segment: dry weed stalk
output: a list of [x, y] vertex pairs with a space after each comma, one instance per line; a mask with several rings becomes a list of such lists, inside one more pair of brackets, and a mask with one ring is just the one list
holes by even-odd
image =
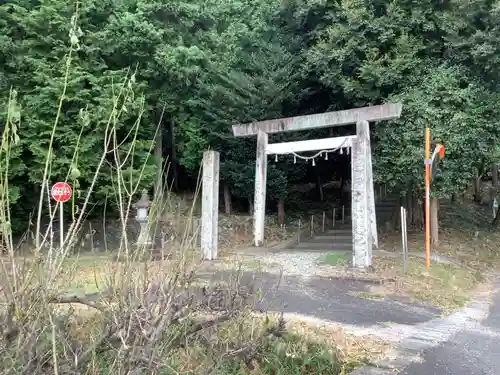
[[[232, 342], [220, 338], [218, 328], [222, 325], [237, 322], [242, 328], [254, 297], [251, 285], [243, 286], [239, 277], [228, 283], [202, 287], [193, 285], [194, 272], [184, 273], [182, 263], [178, 262], [170, 272], [148, 279], [147, 270], [140, 274], [142, 281], [130, 269], [138, 264], [130, 262], [117, 270], [122, 281], [108, 287], [105, 292], [81, 295], [62, 293], [57, 282], [51, 285], [35, 283], [28, 284], [22, 292], [9, 294], [4, 286], [4, 311], [0, 314], [2, 321], [0, 352], [0, 364], [3, 374], [69, 374], [102, 373], [104, 360], [108, 372], [115, 374], [136, 374], [155, 373], [169, 366], [178, 351], [194, 345], [202, 347], [205, 354], [206, 369], [215, 368], [221, 358], [237, 357], [250, 364], [273, 333], [278, 336], [285, 326], [282, 322], [250, 340], [243, 338]], [[67, 304], [69, 308], [65, 309], [60, 307]]]
[[[270, 337], [283, 331], [284, 322], [248, 339], [233, 340], [221, 339], [217, 329], [222, 325], [238, 323], [240, 329], [254, 297], [251, 285], [243, 286], [239, 278], [227, 282], [199, 288], [193, 284], [194, 274], [193, 268], [192, 232], [188, 225], [175, 255], [175, 261], [168, 263], [168, 267], [160, 267], [161, 272], [151, 274], [148, 262], [140, 262], [150, 253], [150, 249], [142, 248], [133, 249], [127, 234], [130, 209], [139, 185], [126, 180], [121, 172], [126, 163], [116, 155], [116, 190], [122, 228], [122, 239], [118, 254], [124, 254], [110, 271], [106, 285], [101, 285], [98, 292], [90, 294], [66, 292], [76, 272], [68, 266], [83, 216], [83, 211], [70, 228], [63, 247], [53, 248], [53, 242], [49, 241], [48, 257], [44, 256], [42, 247], [35, 250], [36, 257], [18, 258], [11, 246], [7, 260], [2, 261], [1, 291], [3, 308], [0, 312], [1, 325], [0, 364], [3, 374], [56, 374], [61, 375], [100, 374], [105, 370], [113, 374], [152, 374], [169, 367], [176, 354], [190, 346], [203, 347], [205, 369], [215, 369], [221, 358], [237, 357], [249, 364]], [[164, 212], [163, 202], [153, 202], [150, 225], [157, 221], [157, 214]], [[4, 230], [3, 237], [7, 239], [10, 232]], [[2, 204], [4, 212], [8, 212], [8, 205]], [[119, 147], [116, 139], [112, 150]], [[54, 210], [49, 208], [52, 222]], [[89, 190], [86, 202], [93, 191]]]
[[[52, 142], [60, 118], [64, 92], [62, 96], [52, 133], [45, 167], [36, 226], [34, 256], [22, 258], [15, 254], [10, 225], [10, 209], [8, 183], [10, 149], [18, 142], [17, 129], [19, 117], [13, 91], [2, 139], [0, 178], [0, 233], [7, 256], [3, 259], [0, 274], [0, 321], [0, 367], [4, 375], [31, 375], [54, 374], [60, 375], [99, 374], [128, 375], [153, 374], [175, 365], [183, 367], [196, 365], [189, 359], [183, 363], [175, 363], [175, 358], [182, 359], [182, 352], [194, 347], [203, 352], [204, 373], [210, 373], [222, 359], [238, 358], [249, 365], [266, 343], [285, 329], [283, 320], [250, 337], [244, 336], [245, 318], [255, 299], [251, 285], [243, 285], [238, 276], [229, 282], [201, 287], [194, 285], [193, 256], [193, 232], [188, 225], [172, 262], [152, 275], [148, 264], [141, 261], [150, 254], [150, 249], [138, 248], [132, 244], [128, 234], [128, 222], [133, 201], [136, 197], [147, 161], [141, 166], [139, 178], [133, 179], [123, 172], [133, 163], [133, 148], [123, 151], [119, 149], [125, 141], [135, 144], [143, 110], [142, 104], [136, 122], [123, 140], [117, 136], [121, 115], [134, 96], [135, 74], [130, 74], [117, 89], [104, 134], [102, 155], [95, 169], [94, 176], [77, 212], [73, 211], [73, 221], [65, 235], [63, 246], [56, 246], [52, 240], [54, 218], [59, 208], [48, 205], [49, 226], [43, 234], [41, 222], [51, 171]], [[122, 262], [117, 262], [109, 271], [105, 285], [100, 285], [96, 293], [72, 293], [67, 289], [75, 277], [76, 271], [68, 266], [76, 246], [96, 182], [109, 155], [113, 156], [112, 170], [116, 202], [121, 226], [121, 241], [117, 253]], [[154, 201], [150, 217], [150, 227], [154, 228], [158, 218], [163, 213], [166, 199]], [[78, 46], [76, 17], [72, 20], [71, 51]], [[221, 336], [221, 326], [226, 332], [229, 326], [239, 332], [237, 339]], [[66, 64], [66, 82], [70, 73], [71, 53]]]

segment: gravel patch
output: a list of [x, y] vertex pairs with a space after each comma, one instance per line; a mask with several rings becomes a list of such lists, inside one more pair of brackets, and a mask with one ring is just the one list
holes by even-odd
[[307, 279], [317, 277], [347, 277], [366, 276], [366, 272], [355, 270], [345, 265], [334, 265], [324, 264], [320, 261], [326, 256], [332, 252], [330, 251], [319, 252], [299, 251], [295, 249], [290, 251], [282, 251], [273, 253], [262, 251], [243, 251], [222, 260], [217, 265], [212, 263], [213, 267], [220, 270], [224, 269], [228, 270], [238, 268], [245, 271], [256, 271], [265, 272], [271, 274], [280, 274], [299, 277]]
[[252, 258], [254, 262], [260, 263], [262, 270], [271, 273], [277, 273], [284, 272], [282, 274], [306, 277], [318, 276], [322, 273], [321, 268], [318, 264], [318, 259], [321, 257], [322, 253], [299, 252], [295, 250], [290, 252], [283, 252], [267, 255], [267, 254]]

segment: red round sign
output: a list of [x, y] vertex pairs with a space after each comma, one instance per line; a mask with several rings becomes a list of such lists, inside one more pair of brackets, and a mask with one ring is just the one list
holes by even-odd
[[69, 200], [71, 198], [72, 194], [72, 190], [70, 186], [70, 185], [64, 182], [57, 182], [52, 186], [51, 191], [51, 195], [54, 200], [58, 202], [65, 202]]

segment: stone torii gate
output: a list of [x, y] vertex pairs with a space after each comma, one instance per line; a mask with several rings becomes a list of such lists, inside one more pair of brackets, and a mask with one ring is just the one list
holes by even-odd
[[[373, 183], [369, 126], [369, 122], [396, 119], [400, 117], [402, 110], [402, 103], [374, 106], [310, 115], [255, 122], [244, 124], [236, 124], [232, 126], [234, 136], [241, 137], [257, 135], [256, 167], [254, 205], [254, 238], [255, 246], [263, 246], [264, 240], [267, 171], [267, 155], [274, 154], [286, 154], [294, 152], [313, 151], [335, 149], [341, 147], [350, 147], [352, 160], [351, 166], [352, 176], [352, 220], [353, 242], [353, 266], [362, 268], [370, 266], [372, 258], [372, 245], [378, 246]], [[339, 126], [356, 124], [356, 135], [350, 136], [271, 144], [268, 143], [268, 134]]]

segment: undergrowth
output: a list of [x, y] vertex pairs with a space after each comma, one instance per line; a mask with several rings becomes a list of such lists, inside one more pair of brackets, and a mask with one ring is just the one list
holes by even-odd
[[[60, 203], [52, 205], [47, 193], [53, 169], [52, 147], [64, 106], [65, 96], [63, 87], [47, 153], [31, 255], [23, 257], [16, 254], [12, 238], [9, 196], [9, 170], [11, 151], [19, 141], [18, 131], [20, 115], [13, 90], [7, 112], [0, 152], [0, 230], [5, 256], [1, 259], [0, 280], [0, 366], [3, 375], [58, 375], [235, 374], [339, 374], [347, 367], [335, 349], [302, 340], [289, 334], [284, 319], [255, 319], [251, 315], [259, 295], [250, 281], [244, 282], [237, 272], [224, 282], [200, 286], [193, 282], [200, 259], [192, 228], [185, 228], [177, 240], [178, 246], [170, 251], [161, 250], [155, 268], [146, 259], [151, 255], [150, 248], [135, 243], [127, 227], [133, 211], [133, 203], [141, 193], [141, 183], [147, 160], [139, 162], [134, 159], [134, 148], [122, 149], [123, 143], [134, 144], [141, 125], [142, 106], [128, 134], [119, 136], [125, 106], [139, 96], [135, 94], [135, 74], [131, 72], [115, 85], [107, 118], [101, 119], [107, 126], [103, 136], [103, 148], [98, 164], [93, 166], [94, 177], [73, 213], [72, 222], [59, 243], [54, 226]], [[93, 289], [73, 287], [79, 280], [71, 262], [84, 220], [91, 209], [91, 200], [98, 177], [105, 163], [112, 163], [111, 177], [114, 182], [113, 201], [117, 210], [121, 227], [116, 259], [99, 278], [96, 272], [87, 282], [95, 284]], [[65, 83], [72, 78], [71, 64], [81, 32], [76, 15], [71, 20], [71, 41], [65, 63], [66, 71]], [[154, 224], [165, 211], [175, 215], [165, 204], [165, 192], [156, 190], [150, 212], [149, 229], [153, 232]], [[77, 146], [73, 154], [65, 157], [76, 159], [80, 150]], [[195, 208], [193, 204], [187, 211], [187, 216], [192, 218]], [[41, 219], [48, 219], [49, 225], [42, 230]], [[68, 180], [73, 171], [66, 171]], [[133, 176], [131, 170], [140, 172]], [[150, 152], [154, 144], [151, 140]]]

